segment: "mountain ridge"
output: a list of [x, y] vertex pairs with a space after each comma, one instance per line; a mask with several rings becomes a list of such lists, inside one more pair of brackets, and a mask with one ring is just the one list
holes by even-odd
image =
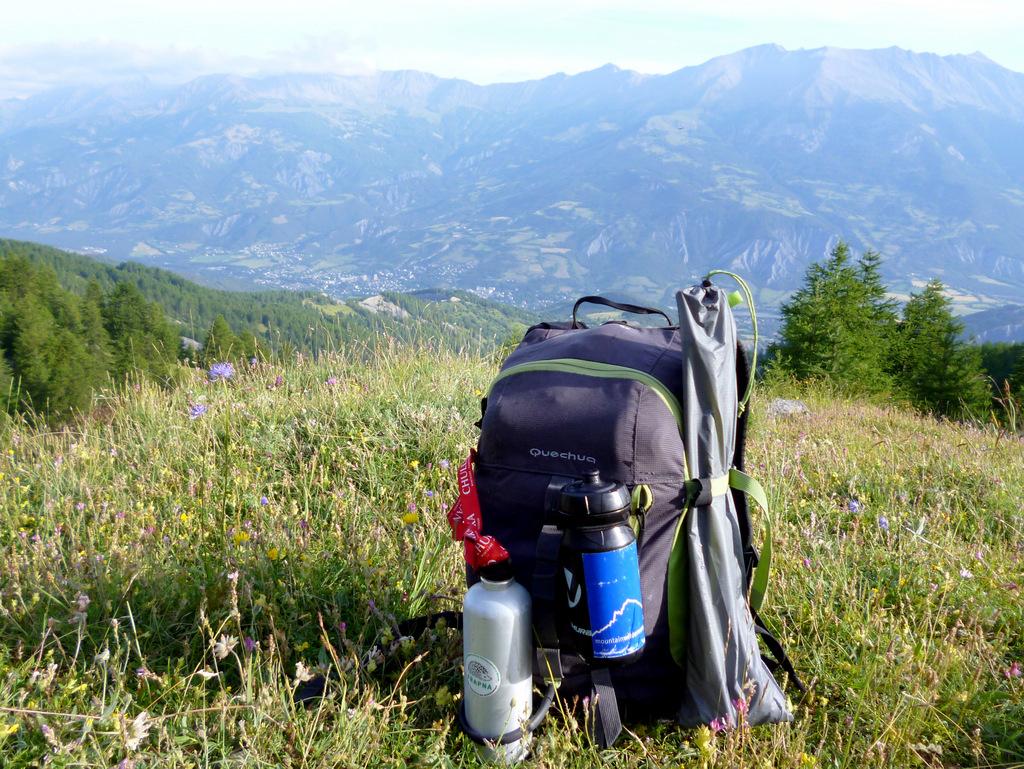
[[360, 75], [205, 76], [181, 86], [76, 89], [0, 105], [0, 234], [135, 258], [209, 281], [227, 277], [242, 284], [323, 290], [336, 296], [423, 287], [422, 276], [517, 304], [535, 306], [601, 290], [670, 305], [671, 288], [715, 265], [748, 272], [770, 312], [793, 287], [808, 263], [825, 255], [838, 238], [883, 252], [889, 277], [904, 295], [935, 276], [955, 289], [961, 313], [1014, 302], [1024, 285], [1024, 76], [979, 56], [920, 54], [897, 48], [863, 51], [829, 48], [792, 51], [766, 44], [663, 75], [645, 75], [609, 65], [584, 73], [485, 86], [409, 70]]

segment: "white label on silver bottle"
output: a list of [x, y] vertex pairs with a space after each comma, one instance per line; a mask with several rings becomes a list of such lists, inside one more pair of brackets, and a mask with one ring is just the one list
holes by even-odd
[[493, 694], [499, 686], [501, 678], [499, 671], [492, 661], [475, 654], [468, 654], [464, 660], [466, 681], [468, 687], [475, 693], [482, 696], [487, 696]]

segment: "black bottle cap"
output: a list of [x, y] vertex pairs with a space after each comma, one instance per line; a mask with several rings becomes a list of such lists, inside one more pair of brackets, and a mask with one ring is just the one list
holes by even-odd
[[569, 524], [588, 527], [619, 523], [627, 520], [631, 507], [631, 499], [628, 491], [623, 484], [612, 481], [603, 481], [598, 470], [593, 470], [586, 473], [583, 479], [571, 482], [562, 488], [559, 503], [559, 510], [564, 520]]
[[511, 558], [491, 563], [480, 568], [479, 573], [481, 578], [490, 582], [504, 582], [514, 578], [514, 572], [512, 568]]

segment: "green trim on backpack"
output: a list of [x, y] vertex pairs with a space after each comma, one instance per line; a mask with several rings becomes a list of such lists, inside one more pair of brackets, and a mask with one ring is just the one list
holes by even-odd
[[[700, 491], [700, 483], [692, 480], [685, 483], [686, 503], [675, 529], [668, 564], [668, 579], [667, 612], [669, 628], [669, 639], [671, 655], [678, 666], [684, 669], [686, 664], [686, 636], [688, 616], [688, 583], [687, 550], [685, 544], [679, 541], [686, 521], [693, 508], [693, 504]], [[772, 555], [772, 533], [770, 513], [766, 494], [757, 480], [733, 467], [727, 476], [712, 479], [712, 496], [719, 496], [727, 491], [730, 487], [744, 493], [758, 503], [763, 512], [763, 544], [751, 583], [749, 604], [753, 612], [759, 611], [764, 601], [770, 572]]]
[[670, 651], [674, 661], [681, 668], [685, 669], [687, 656], [686, 651], [686, 638], [689, 596], [688, 585], [688, 570], [687, 549], [684, 543], [679, 541], [683, 527], [692, 509], [689, 499], [680, 515], [674, 534], [668, 563], [667, 586], [667, 611]]
[[772, 553], [772, 529], [770, 511], [766, 494], [759, 482], [750, 476], [733, 467], [730, 471], [729, 478], [730, 486], [744, 493], [761, 507], [763, 515], [762, 530], [763, 543], [751, 584], [750, 593], [750, 606], [755, 611], [759, 611], [765, 598], [771, 565]]
[[[574, 358], [558, 358], [523, 363], [512, 366], [499, 373], [492, 383], [488, 393], [488, 399], [495, 384], [507, 377], [517, 374], [540, 371], [561, 372], [601, 378], [631, 379], [645, 385], [655, 392], [673, 415], [680, 433], [683, 431], [683, 412], [679, 400], [663, 382], [648, 373], [629, 367]], [[684, 478], [689, 474], [685, 454], [682, 458]]]

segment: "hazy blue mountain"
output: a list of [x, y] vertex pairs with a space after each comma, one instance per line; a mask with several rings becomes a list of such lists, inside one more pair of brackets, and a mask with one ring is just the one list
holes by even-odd
[[798, 284], [808, 262], [821, 258], [838, 237], [884, 253], [886, 279], [904, 295], [936, 276], [954, 288], [960, 312], [1018, 302], [1024, 294], [1024, 74], [1008, 71], [979, 54], [946, 57], [894, 49], [863, 51], [828, 48], [796, 51], [763, 45], [657, 77], [606, 66], [588, 73], [486, 87], [409, 71], [360, 76], [205, 77], [178, 87], [157, 87], [142, 81], [104, 88], [56, 90], [22, 101], [0, 103], [0, 234], [38, 240], [117, 259], [129, 257], [169, 267], [220, 285], [314, 288], [338, 295], [445, 285], [534, 306], [600, 291], [668, 304], [673, 288], [713, 266], [732, 267], [751, 278], [764, 302], [773, 306]]
[[1024, 341], [1024, 305], [1008, 305], [967, 315], [961, 319], [964, 324], [964, 336], [971, 338], [979, 342], [1001, 342]]

